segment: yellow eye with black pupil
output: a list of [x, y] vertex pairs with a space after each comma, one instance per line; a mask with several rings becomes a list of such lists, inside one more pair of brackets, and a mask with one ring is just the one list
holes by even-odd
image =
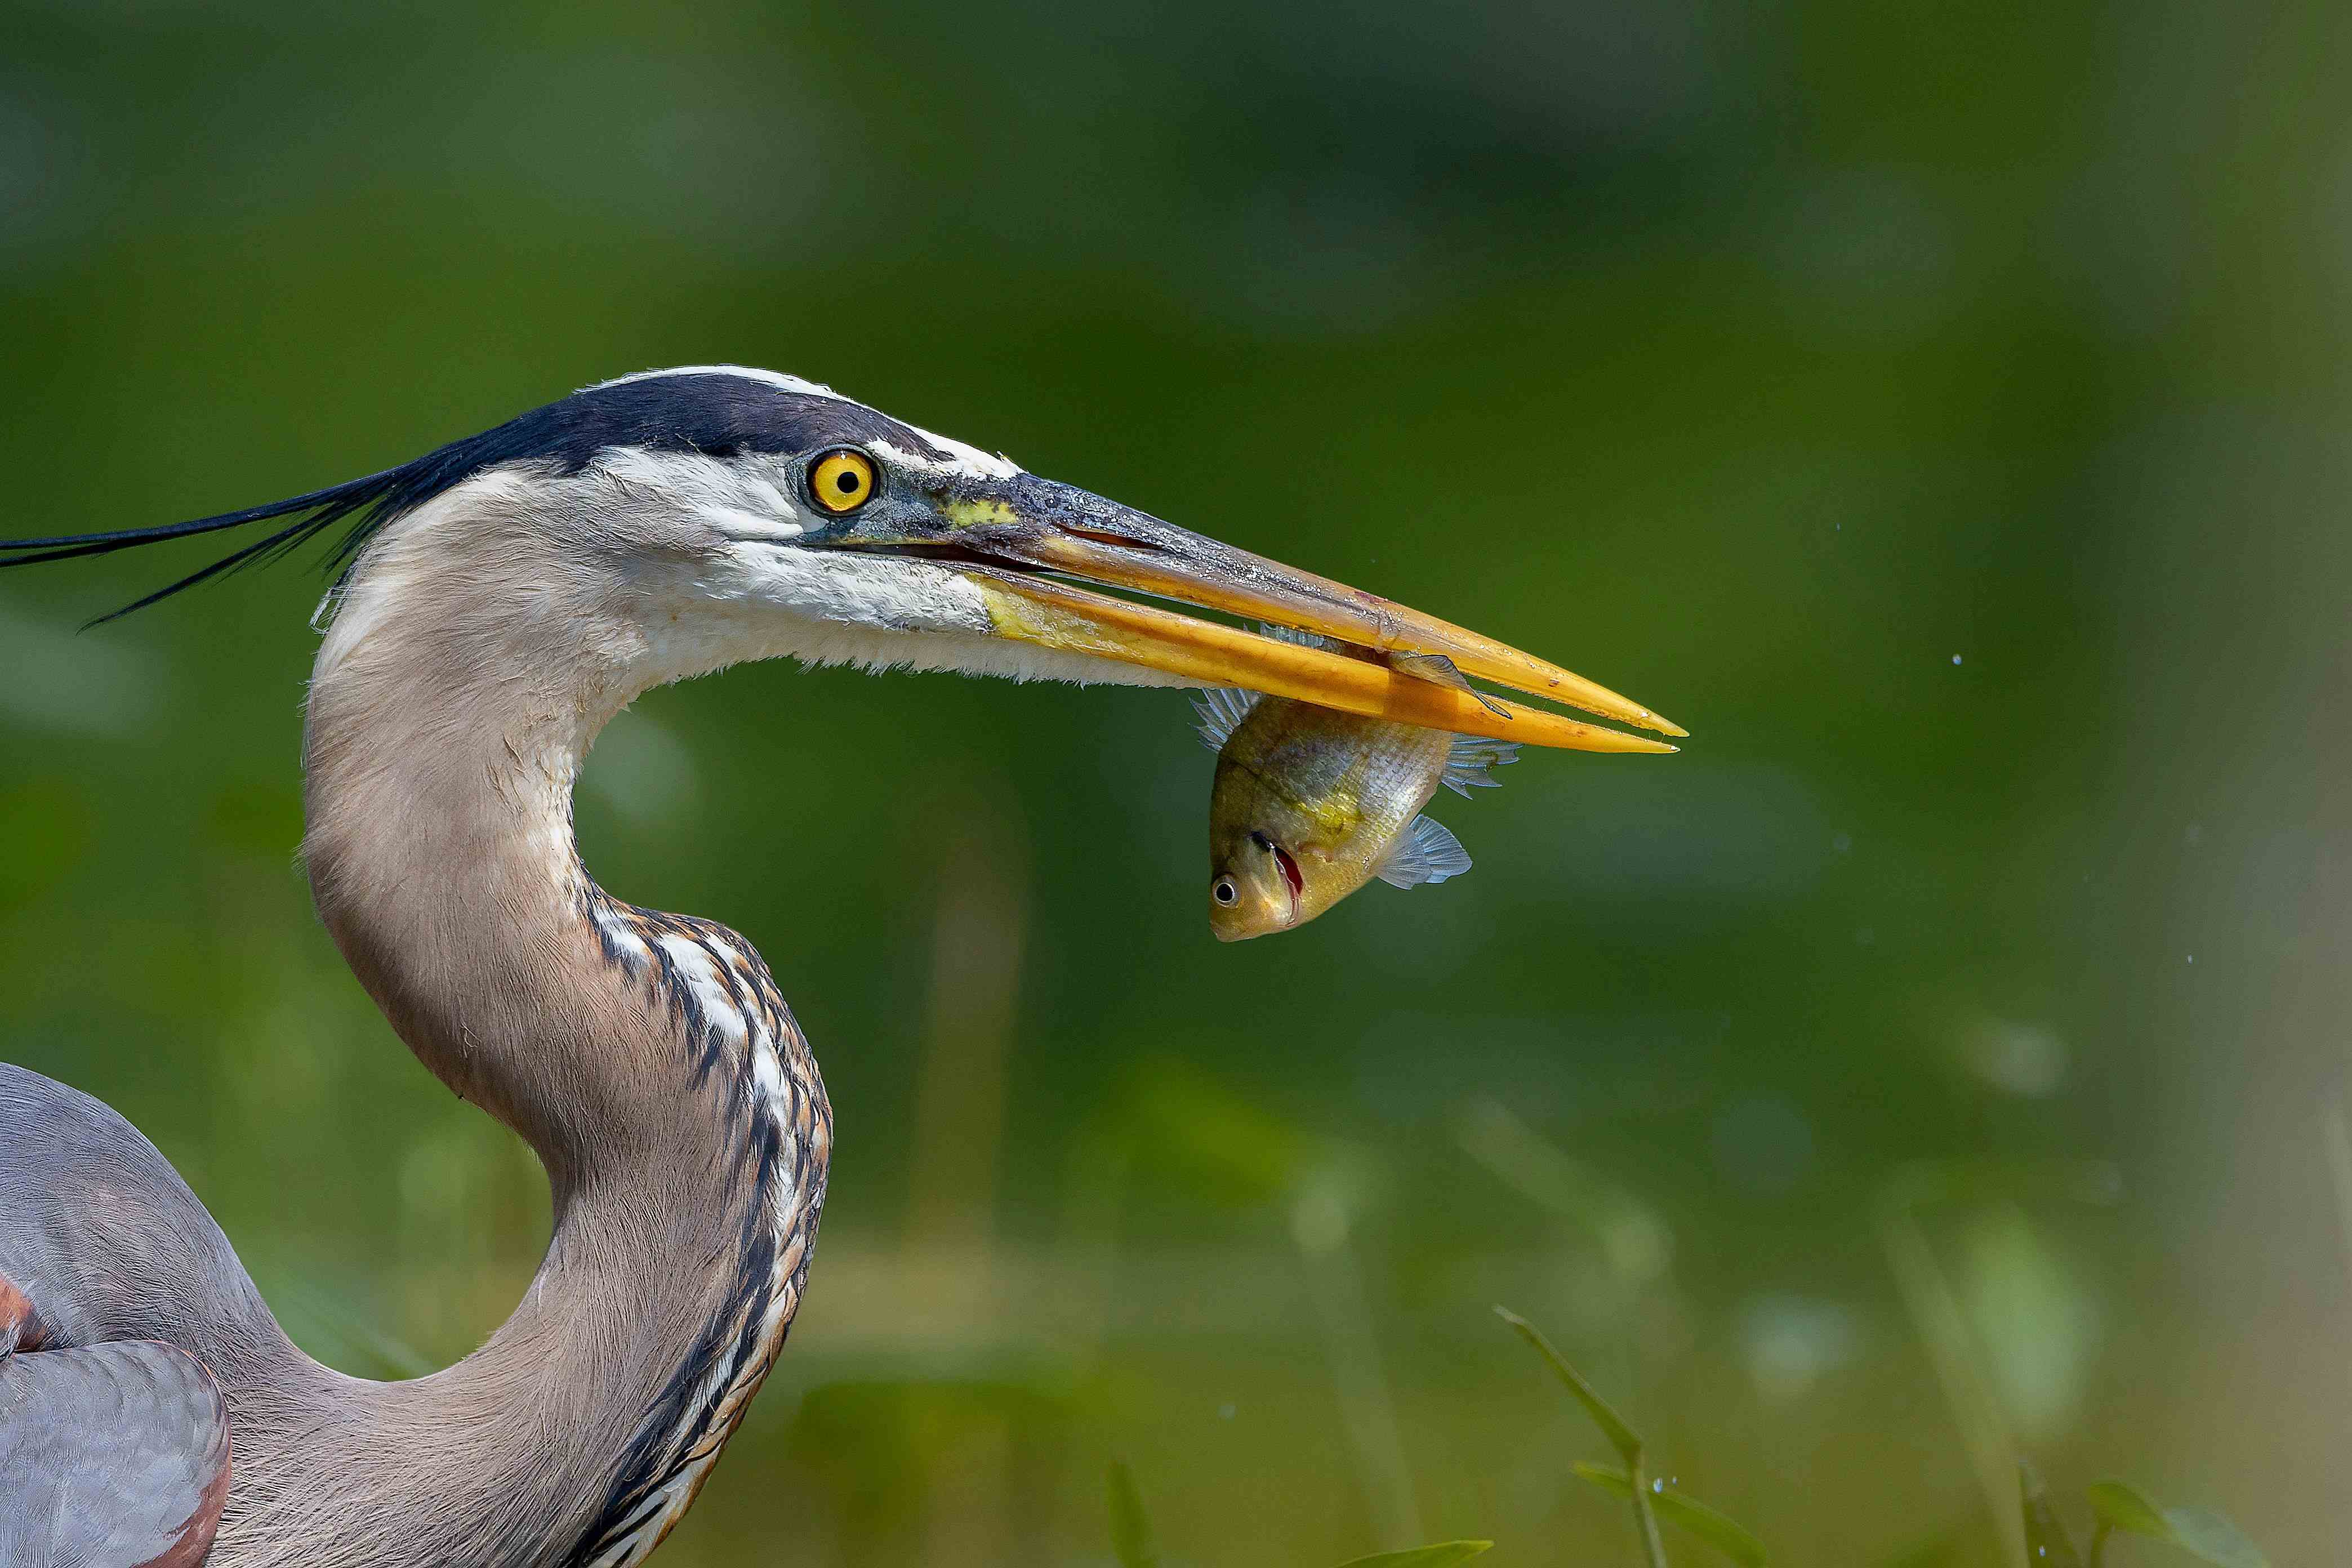
[[842, 449], [824, 456], [811, 469], [811, 489], [819, 505], [836, 515], [855, 510], [873, 496], [876, 477], [873, 463], [861, 452]]

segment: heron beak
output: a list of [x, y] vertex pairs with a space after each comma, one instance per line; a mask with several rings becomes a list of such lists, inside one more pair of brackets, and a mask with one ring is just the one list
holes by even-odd
[[[1687, 733], [1652, 710], [1562, 668], [1413, 609], [1232, 547], [1066, 485], [1024, 474], [1008, 480], [976, 481], [938, 503], [949, 530], [928, 542], [981, 587], [1001, 636], [1137, 665], [1202, 684], [1241, 688], [1383, 720], [1536, 745], [1612, 752], [1672, 752], [1670, 744], [1479, 694], [1410, 672], [1379, 657], [1390, 653], [1445, 656], [1463, 674], [1668, 735]], [[1318, 634], [1360, 652], [1299, 646], [1169, 609], [1092, 591], [1081, 584], [1125, 590]]]

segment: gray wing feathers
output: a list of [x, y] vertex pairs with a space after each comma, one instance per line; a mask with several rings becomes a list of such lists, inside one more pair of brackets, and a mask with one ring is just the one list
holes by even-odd
[[0, 1563], [14, 1568], [194, 1568], [207, 1552], [227, 1489], [229, 1436], [224, 1405], [207, 1367], [236, 1379], [262, 1347], [283, 1342], [220, 1230], [153, 1145], [102, 1103], [22, 1068], [0, 1062]]
[[230, 1437], [225, 1407], [212, 1379], [191, 1355], [156, 1342], [124, 1342], [79, 1349], [0, 1355], [0, 1561], [15, 1568], [192, 1568], [206, 1556], [226, 1498]]
[[234, 1375], [238, 1353], [278, 1339], [273, 1322], [219, 1227], [154, 1146], [103, 1103], [19, 1067], [0, 1062], [0, 1274], [24, 1291], [47, 1325], [48, 1348], [154, 1339], [181, 1346], [226, 1375]]
[[1454, 834], [1426, 816], [1417, 816], [1399, 839], [1390, 856], [1376, 873], [1383, 881], [1402, 889], [1426, 883], [1437, 883], [1470, 869], [1472, 861]]

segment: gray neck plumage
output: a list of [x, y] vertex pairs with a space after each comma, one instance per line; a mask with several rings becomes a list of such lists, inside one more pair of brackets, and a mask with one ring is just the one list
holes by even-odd
[[633, 658], [627, 638], [579, 616], [533, 623], [442, 555], [429, 578], [405, 575], [397, 549], [365, 564], [320, 652], [308, 711], [306, 861], [321, 916], [352, 968], [407, 1045], [450, 1088], [521, 1133], [548, 1166], [554, 1231], [539, 1274], [511, 1318], [456, 1367], [410, 1383], [370, 1384], [318, 1368], [271, 1331], [267, 1352], [229, 1357], [236, 1474], [214, 1561], [232, 1568], [275, 1567], [271, 1540], [336, 1541], [339, 1562], [385, 1565], [627, 1564], [644, 1556], [690, 1501], [776, 1352], [799, 1300], [824, 1194], [831, 1121], [816, 1069], [762, 963], [740, 939], [711, 923], [644, 911], [611, 900], [585, 876], [572, 845], [572, 779], [597, 728], [644, 687], [676, 673]]

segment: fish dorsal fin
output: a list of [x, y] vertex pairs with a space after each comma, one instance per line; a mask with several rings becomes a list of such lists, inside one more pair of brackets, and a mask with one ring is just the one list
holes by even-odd
[[1390, 650], [1383, 656], [1391, 668], [1419, 679], [1448, 687], [1469, 695], [1499, 718], [1509, 718], [1509, 710], [1475, 687], [1448, 656]]
[[1424, 883], [1438, 883], [1469, 869], [1473, 862], [1454, 835], [1427, 816], [1417, 816], [1401, 837], [1375, 875], [1394, 887], [1409, 888]]
[[1261, 635], [1270, 639], [1308, 647], [1325, 647], [1333, 646], [1329, 640], [1317, 634], [1270, 623], [1261, 622], [1258, 628]]
[[[1210, 750], [1221, 752], [1234, 731], [1261, 700], [1262, 693], [1230, 688], [1203, 689], [1192, 703], [1200, 720], [1198, 731]], [[1259, 633], [1271, 639], [1302, 647], [1319, 647], [1329, 646], [1327, 640], [1318, 635], [1268, 623], [1260, 623]]]
[[1496, 787], [1501, 781], [1488, 773], [1489, 768], [1517, 762], [1521, 744], [1458, 734], [1454, 737], [1440, 782], [1466, 799], [1472, 787]]
[[1234, 730], [1255, 706], [1260, 698], [1260, 693], [1229, 688], [1212, 688], [1202, 690], [1193, 700], [1192, 706], [1200, 720], [1197, 731], [1212, 752], [1221, 752]]

